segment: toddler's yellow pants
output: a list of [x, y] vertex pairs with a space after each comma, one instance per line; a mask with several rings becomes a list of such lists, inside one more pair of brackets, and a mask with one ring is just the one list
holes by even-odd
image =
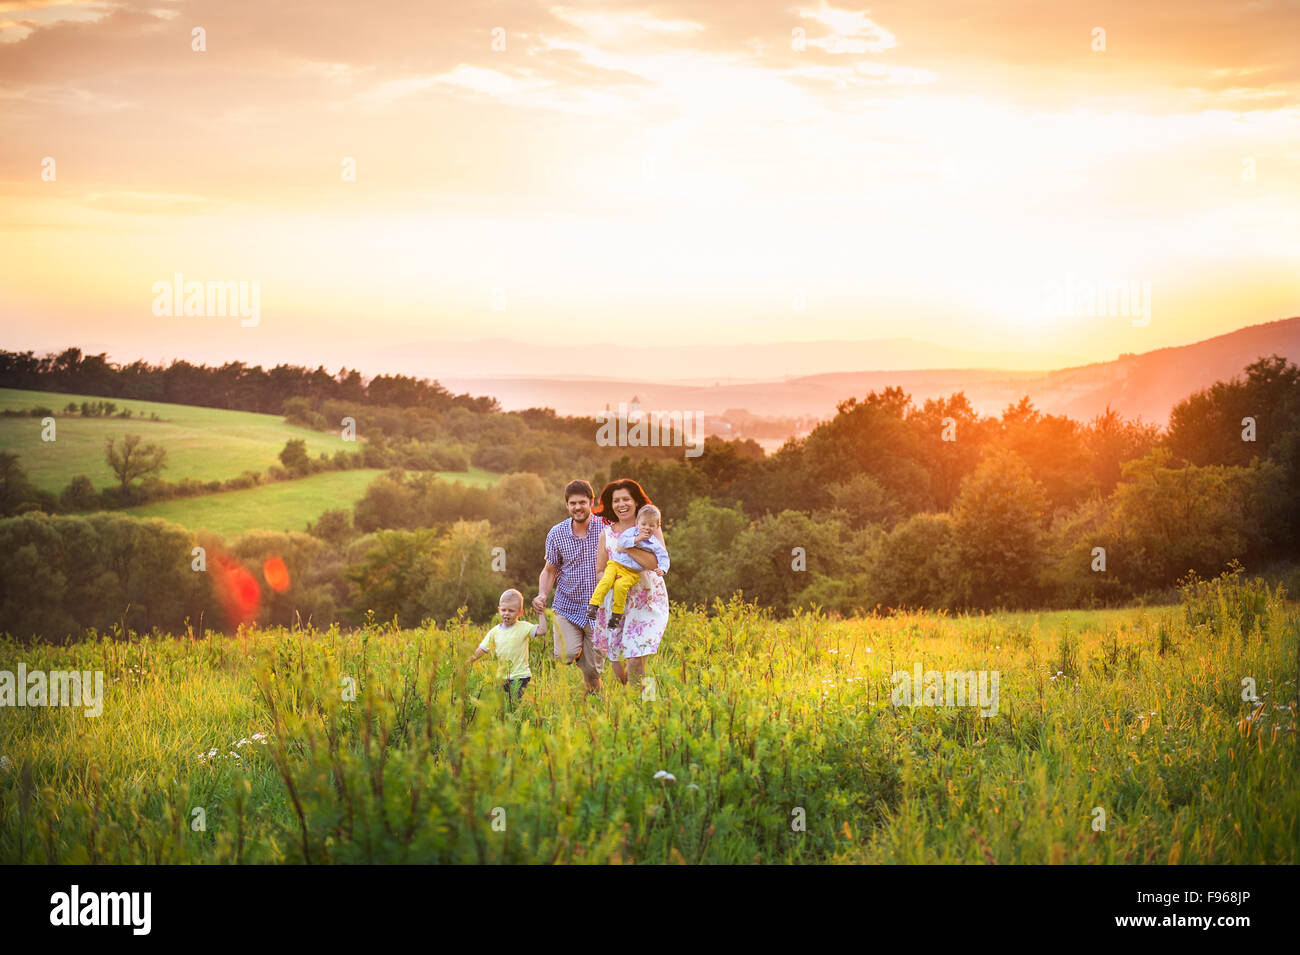
[[640, 579], [640, 572], [634, 571], [611, 559], [607, 564], [604, 572], [592, 595], [590, 602], [590, 606], [600, 606], [608, 592], [612, 589], [614, 594], [612, 604], [614, 613], [620, 614], [624, 613], [627, 595], [630, 590]]

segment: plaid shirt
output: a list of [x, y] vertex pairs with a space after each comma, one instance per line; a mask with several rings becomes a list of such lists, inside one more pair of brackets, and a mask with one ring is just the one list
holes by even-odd
[[594, 515], [589, 518], [587, 534], [583, 539], [575, 536], [572, 530], [572, 518], [567, 518], [551, 528], [546, 537], [545, 548], [545, 560], [559, 570], [552, 607], [557, 613], [584, 629], [587, 625], [587, 607], [599, 579], [596, 568], [599, 543], [605, 524], [604, 518]]

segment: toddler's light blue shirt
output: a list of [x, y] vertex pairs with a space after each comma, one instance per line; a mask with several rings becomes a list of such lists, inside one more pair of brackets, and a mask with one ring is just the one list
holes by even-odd
[[646, 570], [636, 560], [625, 552], [633, 547], [649, 550], [656, 556], [658, 562], [658, 568], [665, 571], [669, 570], [670, 561], [668, 553], [657, 537], [653, 536], [634, 545], [633, 542], [640, 530], [636, 525], [620, 534], [618, 539], [620, 550], [618, 554], [612, 555], [612, 559], [629, 569], [640, 572]]

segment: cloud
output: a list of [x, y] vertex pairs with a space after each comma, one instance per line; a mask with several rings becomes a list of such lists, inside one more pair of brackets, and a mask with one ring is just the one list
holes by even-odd
[[210, 214], [220, 210], [224, 204], [204, 196], [162, 193], [147, 193], [128, 191], [118, 191], [106, 193], [92, 192], [84, 196], [78, 204], [95, 211], [139, 215], [185, 215]]

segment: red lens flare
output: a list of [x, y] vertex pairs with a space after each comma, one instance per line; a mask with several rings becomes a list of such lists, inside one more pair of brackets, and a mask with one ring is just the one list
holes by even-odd
[[225, 614], [229, 625], [236, 628], [253, 622], [257, 616], [261, 599], [261, 591], [257, 580], [238, 560], [220, 553], [214, 559], [212, 565], [212, 579], [215, 592]]

